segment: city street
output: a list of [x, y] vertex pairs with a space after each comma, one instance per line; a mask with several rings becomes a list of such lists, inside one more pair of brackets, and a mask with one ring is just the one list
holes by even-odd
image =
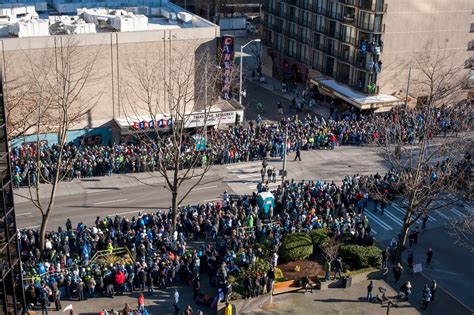
[[[130, 217], [136, 215], [140, 211], [152, 211], [169, 208], [170, 196], [157, 175], [139, 174], [137, 175], [116, 175], [63, 183], [59, 190], [55, 210], [49, 222], [49, 229], [55, 229], [69, 218], [76, 224], [80, 221], [91, 225], [97, 216], [112, 216], [120, 214]], [[430, 247], [434, 248], [435, 256], [433, 264], [423, 269], [423, 274], [431, 279], [436, 279], [441, 287], [460, 299], [472, 309], [474, 305], [471, 284], [474, 275], [469, 265], [474, 259], [474, 253], [453, 244], [453, 240], [447, 237], [446, 225], [448, 220], [460, 218], [474, 209], [468, 204], [459, 202], [446, 209], [437, 210], [430, 215], [427, 226], [427, 230], [421, 233], [419, 243], [413, 249], [416, 262], [424, 262], [426, 250]], [[341, 147], [334, 150], [302, 151], [302, 162], [294, 161], [294, 153], [289, 153], [287, 165], [289, 179], [302, 180], [322, 180], [339, 182], [345, 175], [360, 174], [383, 173], [385, 169], [383, 158], [375, 149], [366, 147]], [[253, 192], [260, 178], [261, 161], [217, 166], [212, 167], [201, 184], [192, 191], [185, 203], [189, 204], [220, 200], [225, 189], [230, 194], [249, 194]], [[377, 241], [384, 246], [400, 231], [403, 215], [403, 201], [389, 205], [382, 216], [379, 208], [376, 213], [371, 205], [365, 210]], [[38, 211], [20, 197], [15, 197], [19, 202], [16, 207], [18, 227], [37, 227], [40, 223]], [[283, 165], [279, 157], [269, 160], [269, 165], [278, 170]], [[276, 183], [270, 183], [270, 188], [276, 189], [281, 179], [278, 175]], [[141, 183], [134, 176], [141, 178], [148, 178], [149, 185]], [[27, 189], [22, 189], [21, 194], [27, 193]]]

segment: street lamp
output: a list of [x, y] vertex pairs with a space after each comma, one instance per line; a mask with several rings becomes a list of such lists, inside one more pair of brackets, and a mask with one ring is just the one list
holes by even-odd
[[243, 92], [242, 93], [243, 78], [242, 80], [243, 74], [243, 49], [247, 46], [253, 42], [261, 42], [261, 39], [254, 39], [243, 45], [241, 46], [240, 53], [240, 77], [239, 96], [239, 104], [242, 105], [242, 98]]

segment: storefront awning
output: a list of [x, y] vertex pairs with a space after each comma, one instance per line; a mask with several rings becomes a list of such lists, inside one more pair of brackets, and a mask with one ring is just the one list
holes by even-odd
[[337, 97], [362, 110], [373, 109], [384, 107], [390, 107], [404, 105], [404, 101], [392, 95], [383, 94], [371, 95], [370, 96], [353, 90], [349, 87], [339, 83], [332, 79], [325, 77], [319, 77], [310, 80], [310, 82], [317, 86], [321, 92], [333, 97]]

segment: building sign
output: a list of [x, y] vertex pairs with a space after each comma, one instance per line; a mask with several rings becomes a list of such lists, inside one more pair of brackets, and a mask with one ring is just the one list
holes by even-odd
[[166, 128], [171, 126], [172, 124], [172, 118], [166, 119], [167, 118], [163, 118], [155, 121], [154, 120], [146, 121], [141, 121], [133, 122], [133, 124], [131, 124], [133, 129], [138, 130], [152, 129], [159, 128]]
[[243, 111], [229, 111], [225, 112], [212, 112], [207, 114], [207, 118], [205, 113], [199, 114], [194, 114], [187, 117], [185, 124], [185, 128], [191, 128], [203, 126], [205, 125], [210, 126], [220, 124], [226, 124], [235, 123], [236, 118], [238, 114], [242, 117], [243, 115]]
[[222, 56], [221, 60], [222, 76], [223, 83], [222, 88], [222, 97], [227, 100], [230, 100], [232, 96], [231, 94], [232, 88], [231, 83], [232, 85], [232, 75], [234, 56], [234, 47], [235, 37], [230, 35], [224, 35], [221, 39]]

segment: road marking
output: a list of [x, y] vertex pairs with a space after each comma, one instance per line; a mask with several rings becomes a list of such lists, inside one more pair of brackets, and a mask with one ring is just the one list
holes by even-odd
[[26, 213], [16, 214], [16, 216], [24, 216], [32, 214], [32, 212], [30, 212]]
[[234, 164], [236, 165], [226, 166], [227, 169], [236, 169], [238, 168], [243, 169], [247, 167], [250, 167], [261, 166], [261, 162], [257, 161], [249, 163], [247, 163], [243, 164], [239, 163]]
[[193, 191], [195, 191], [209, 189], [216, 188], [219, 186], [206, 186], [208, 187], [194, 188]]
[[116, 200], [105, 201], [101, 202], [93, 203], [93, 205], [99, 205], [103, 204], [112, 203], [124, 201], [126, 201], [129, 199], [118, 199]]
[[446, 220], [450, 220], [451, 218], [447, 216], [439, 210], [435, 210], [436, 213], [440, 216], [446, 219]]
[[403, 222], [391, 213], [386, 209], [385, 208], [384, 214], [388, 214], [386, 215], [393, 221], [400, 226], [404, 225], [403, 224]]
[[371, 214], [369, 210], [365, 211], [364, 210], [364, 214], [368, 216], [370, 219], [374, 221], [381, 226], [386, 230], [393, 230], [393, 228], [378, 218], [372, 213]]
[[[278, 182], [274, 182], [276, 183], [270, 183], [269, 182], [268, 187], [272, 187], [280, 185], [280, 183]], [[251, 188], [256, 188], [256, 186], [254, 183], [253, 185], [249, 185], [246, 187]]]
[[101, 192], [105, 192], [110, 190], [106, 189], [96, 189], [94, 190], [88, 190], [84, 193], [89, 194]]
[[376, 234], [378, 233], [371, 227], [370, 226], [371, 230], [371, 233]]
[[237, 170], [233, 170], [227, 172], [229, 173], [242, 173], [246, 171], [257, 171], [257, 169], [261, 169], [261, 166], [257, 164], [255, 165], [241, 168]]
[[255, 177], [261, 177], [261, 174], [260, 174], [256, 172], [257, 173], [245, 174], [236, 176], [240, 179]]
[[139, 212], [144, 211], [142, 210], [135, 210], [131, 211], [123, 212], [107, 215], [107, 217], [109, 217], [118, 215], [129, 214]]
[[461, 217], [465, 217], [465, 215], [463, 213], [456, 209], [452, 208], [449, 210], [454, 213], [455, 214], [456, 214]]

